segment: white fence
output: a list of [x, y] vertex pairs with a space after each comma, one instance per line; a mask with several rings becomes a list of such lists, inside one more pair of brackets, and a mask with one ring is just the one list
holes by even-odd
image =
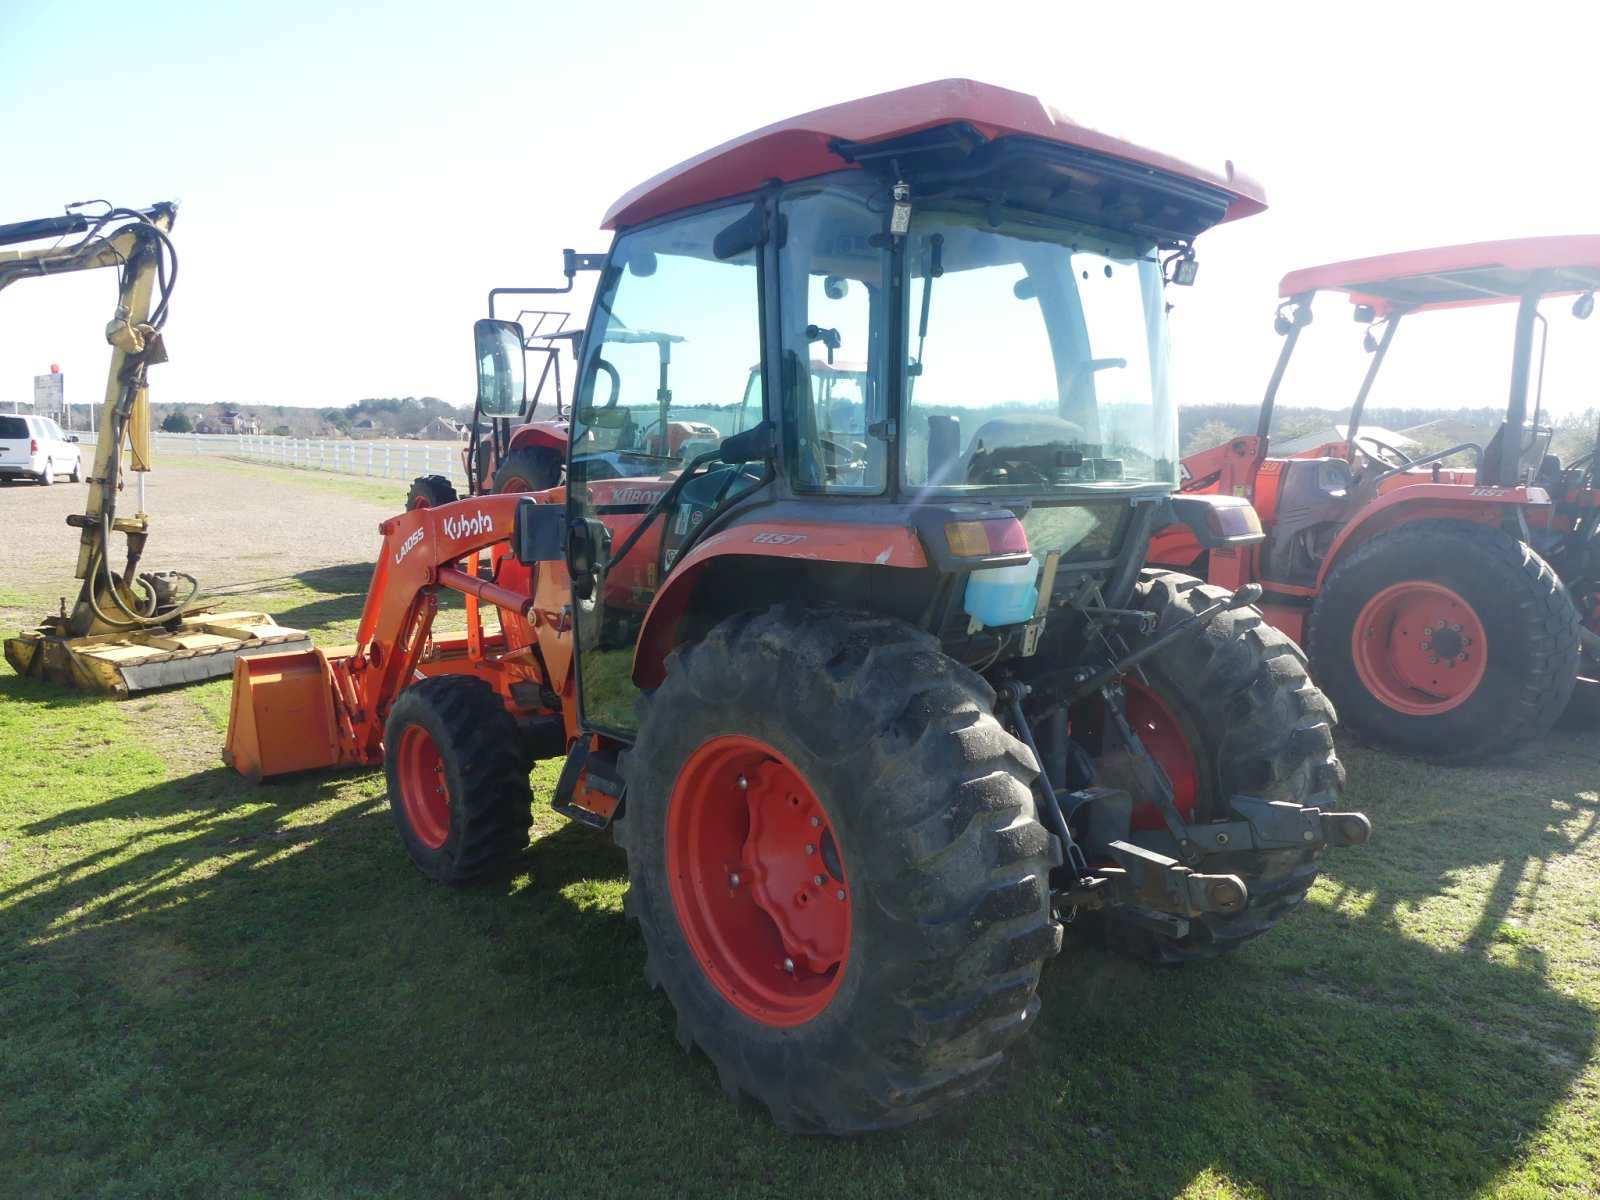
[[461, 445], [408, 441], [291, 438], [266, 435], [195, 434], [158, 432], [154, 435], [157, 452], [229, 457], [293, 467], [352, 475], [408, 480], [420, 475], [437, 474], [448, 478], [460, 488], [466, 487]]

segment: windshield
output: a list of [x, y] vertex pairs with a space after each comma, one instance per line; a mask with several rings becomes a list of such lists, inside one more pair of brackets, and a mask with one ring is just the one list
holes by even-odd
[[909, 302], [902, 473], [908, 487], [1029, 494], [1145, 483], [1174, 484], [1177, 443], [1175, 412], [1167, 390], [1165, 305], [1161, 272], [1152, 244], [1119, 243], [1086, 229], [1046, 229], [955, 214], [918, 213], [908, 238]]

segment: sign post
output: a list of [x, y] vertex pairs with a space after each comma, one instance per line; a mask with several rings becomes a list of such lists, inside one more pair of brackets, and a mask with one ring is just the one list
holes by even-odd
[[60, 413], [64, 427], [70, 428], [70, 422], [67, 418], [64, 401], [64, 375], [56, 369], [49, 374], [34, 376], [34, 407], [37, 414], [53, 417]]

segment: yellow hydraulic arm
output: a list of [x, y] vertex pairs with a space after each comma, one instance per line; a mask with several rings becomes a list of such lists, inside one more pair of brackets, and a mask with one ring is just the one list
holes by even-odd
[[[84, 512], [66, 518], [80, 532], [75, 577], [83, 582], [72, 609], [5, 643], [6, 658], [20, 672], [118, 694], [229, 673], [234, 655], [243, 649], [305, 638], [303, 633], [279, 628], [261, 613], [228, 613], [195, 620], [196, 579], [182, 572], [139, 573], [150, 524], [144, 505], [144, 475], [152, 467], [148, 391], [148, 368], [167, 360], [162, 334], [177, 273], [176, 253], [170, 235], [177, 206], [163, 202], [143, 211], [105, 206], [103, 212], [68, 211], [65, 215], [0, 226], [0, 247], [55, 239], [48, 246], [0, 251], [0, 290], [19, 280], [101, 268], [119, 270], [118, 305], [105, 331], [112, 353]], [[118, 514], [125, 448], [137, 483], [137, 508], [132, 516]], [[112, 534], [126, 537], [126, 558], [121, 572], [112, 569]]]
[[[58, 235], [57, 243], [47, 248], [0, 251], [0, 290], [21, 279], [103, 268], [121, 270], [117, 308], [105, 332], [113, 350], [84, 514], [68, 520], [81, 531], [75, 576], [84, 582], [64, 632], [74, 637], [158, 624], [175, 606], [170, 595], [157, 598], [152, 583], [137, 583], [136, 569], [148, 534], [148, 517], [144, 511], [142, 474], [151, 467], [147, 368], [166, 359], [160, 331], [176, 274], [176, 259], [169, 236], [177, 208], [167, 202], [143, 211], [111, 209], [97, 218], [81, 213], [0, 227], [0, 244]], [[138, 511], [131, 517], [116, 516], [124, 444], [140, 481]], [[119, 578], [110, 572], [108, 535], [113, 529], [127, 537], [128, 563]], [[159, 303], [153, 308], [158, 283], [162, 286]]]

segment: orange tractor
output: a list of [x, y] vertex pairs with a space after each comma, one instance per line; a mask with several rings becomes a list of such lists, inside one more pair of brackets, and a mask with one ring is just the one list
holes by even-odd
[[[1309, 680], [1300, 651], [1251, 607], [1256, 588], [1224, 592], [1177, 573], [1143, 569], [1151, 532], [1176, 519], [1218, 550], [1260, 540], [1253, 510], [1233, 497], [1177, 497], [1176, 414], [1164, 369], [1168, 285], [1193, 279], [1193, 239], [1210, 226], [1263, 208], [1257, 188], [1086, 130], [1022, 94], [949, 80], [824, 109], [728, 142], [629, 192], [604, 220], [614, 232], [579, 351], [564, 487], [417, 507], [390, 519], [354, 648], [254, 658], [238, 665], [226, 757], [250, 777], [339, 765], [384, 766], [395, 821], [411, 858], [429, 877], [455, 884], [504, 865], [529, 838], [531, 760], [565, 756], [551, 807], [583, 825], [611, 830], [628, 858], [627, 912], [643, 934], [646, 979], [671, 998], [683, 1041], [708, 1053], [728, 1093], [758, 1097], [784, 1127], [846, 1133], [912, 1121], [980, 1085], [1037, 1017], [1039, 972], [1075, 918], [1118, 946], [1164, 962], [1214, 957], [1264, 932], [1302, 901], [1328, 846], [1366, 841], [1367, 819], [1342, 811], [1331, 707]], [[492, 419], [524, 412], [524, 331], [485, 319], [475, 327], [481, 409]], [[721, 437], [675, 428], [743, 394], [761, 417]], [[432, 630], [440, 588], [466, 596], [465, 632]], [[840, 350], [854, 379], [816, 380]]]
[[[1591, 681], [1600, 665], [1600, 499], [1594, 448], [1565, 464], [1549, 453], [1553, 429], [1543, 422], [1542, 381], [1550, 309], [1567, 308], [1576, 320], [1589, 317], [1600, 282], [1600, 236], [1540, 238], [1444, 247], [1296, 270], [1282, 279], [1276, 329], [1285, 339], [1261, 409], [1258, 431], [1184, 459], [1182, 495], [1219, 494], [1252, 499], [1267, 532], [1263, 543], [1234, 550], [1208, 550], [1180, 525], [1161, 531], [1152, 548], [1152, 560], [1200, 572], [1222, 587], [1260, 584], [1267, 620], [1308, 645], [1314, 674], [1346, 724], [1376, 743], [1441, 760], [1468, 760], [1508, 750], [1546, 731], [1564, 711], [1579, 680]], [[1514, 306], [1509, 397], [1503, 422], [1485, 445], [1466, 443], [1414, 457], [1362, 425], [1363, 409], [1404, 318], [1495, 304]], [[1371, 358], [1340, 438], [1289, 456], [1270, 454], [1268, 432], [1279, 388], [1319, 290], [1348, 295]]]

